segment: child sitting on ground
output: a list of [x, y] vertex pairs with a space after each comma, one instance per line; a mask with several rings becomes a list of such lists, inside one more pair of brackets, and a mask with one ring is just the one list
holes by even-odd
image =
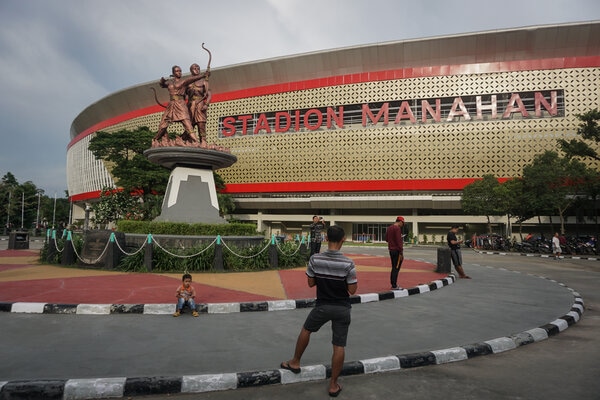
[[180, 316], [183, 307], [187, 304], [192, 311], [192, 315], [197, 318], [199, 315], [196, 309], [195, 298], [196, 293], [194, 288], [191, 284], [192, 280], [192, 276], [188, 273], [187, 273], [182, 276], [182, 285], [179, 286], [176, 293], [177, 300], [176, 311], [172, 316], [176, 317]]

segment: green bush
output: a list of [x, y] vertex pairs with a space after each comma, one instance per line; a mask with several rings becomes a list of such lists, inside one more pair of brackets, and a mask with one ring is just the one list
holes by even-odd
[[301, 252], [298, 248], [298, 243], [293, 241], [288, 241], [279, 245], [278, 260], [279, 268], [294, 268], [306, 265], [306, 260], [307, 254]]
[[191, 236], [214, 236], [218, 235], [225, 236], [250, 236], [257, 235], [256, 225], [251, 223], [242, 223], [236, 222], [224, 224], [204, 224], [198, 223], [194, 224], [170, 222], [142, 221], [122, 220], [117, 223], [117, 230], [125, 233], [146, 234], [157, 234]]
[[[48, 259], [49, 247], [51, 244], [50, 240], [44, 243], [41, 249], [39, 256], [39, 262], [43, 263], [52, 264], [62, 264], [62, 253], [65, 249], [65, 245], [69, 245], [74, 247], [76, 254], [81, 255], [83, 247], [84, 241], [83, 237], [79, 235], [72, 234], [71, 243], [69, 244], [66, 239], [61, 237], [56, 239], [56, 247], [63, 250], [59, 253], [57, 249], [52, 259], [50, 260]], [[73, 266], [78, 262], [78, 258], [75, 255], [74, 262]]]
[[223, 259], [224, 269], [230, 271], [256, 271], [270, 269], [268, 258], [268, 249], [261, 252], [265, 247], [269, 241], [264, 240], [261, 244], [244, 248], [238, 248], [234, 246], [230, 246], [229, 249], [225, 247], [223, 249]]

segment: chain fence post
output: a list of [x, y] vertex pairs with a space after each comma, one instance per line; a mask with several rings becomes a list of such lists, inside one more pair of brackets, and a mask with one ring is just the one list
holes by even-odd
[[144, 265], [146, 268], [147, 272], [152, 272], [153, 266], [153, 262], [154, 246], [152, 236], [152, 234], [148, 234], [144, 249]]
[[307, 246], [305, 240], [305, 236], [303, 235], [301, 236], [300, 249], [300, 254], [301, 254], [305, 257], [309, 256], [308, 255]]
[[278, 268], [278, 256], [276, 240], [275, 235], [273, 234], [271, 239], [271, 243], [269, 247], [269, 255], [268, 253], [269, 264], [271, 268], [276, 269]]
[[74, 249], [72, 241], [72, 235], [71, 231], [68, 231], [66, 241], [64, 247], [64, 249], [61, 255], [61, 264], [64, 265], [70, 265], [74, 264], [75, 258]]
[[106, 268], [110, 269], [114, 269], [118, 264], [118, 257], [119, 255], [117, 247], [116, 249], [115, 236], [114, 232], [111, 232], [108, 245], [105, 264]]
[[53, 263], [55, 259], [57, 251], [56, 246], [56, 230], [53, 229], [51, 233], [49, 243], [48, 241], [47, 261], [51, 263]]
[[223, 247], [220, 235], [217, 235], [214, 253], [213, 268], [217, 271], [224, 271], [223, 249]]

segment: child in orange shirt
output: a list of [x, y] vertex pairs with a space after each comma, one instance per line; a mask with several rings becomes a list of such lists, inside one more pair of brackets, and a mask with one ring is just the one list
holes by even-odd
[[180, 316], [182, 308], [187, 304], [190, 308], [194, 317], [198, 317], [199, 315], [196, 309], [195, 298], [196, 293], [194, 288], [191, 284], [192, 280], [192, 276], [187, 273], [182, 276], [182, 285], [179, 286], [176, 293], [177, 301], [176, 311], [172, 316], [176, 317]]

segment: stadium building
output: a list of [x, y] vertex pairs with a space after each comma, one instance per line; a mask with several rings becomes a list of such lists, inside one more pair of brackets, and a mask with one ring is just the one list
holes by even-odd
[[[235, 219], [253, 221], [264, 234], [298, 234], [306, 231], [314, 214], [324, 216], [327, 222], [342, 225], [354, 240], [381, 240], [386, 227], [399, 215], [406, 217], [408, 234], [422, 241], [440, 240], [452, 223], [462, 224], [467, 235], [485, 231], [486, 216], [464, 216], [461, 210], [461, 189], [487, 173], [500, 178], [518, 177], [536, 154], [557, 149], [557, 138], [574, 139], [580, 122], [575, 115], [600, 107], [600, 21], [531, 27], [363, 45], [257, 61], [212, 69], [210, 80], [212, 96], [207, 125], [208, 141], [228, 148], [239, 159], [233, 166], [219, 171], [236, 203]], [[83, 218], [85, 205], [98, 199], [101, 188], [114, 185], [108, 166], [94, 158], [87, 145], [97, 131], [112, 132], [146, 126], [156, 131], [164, 109], [157, 105], [150, 88], [157, 88], [160, 102], [168, 102], [167, 91], [158, 87], [158, 79], [111, 94], [83, 110], [72, 123], [67, 154], [68, 193], [74, 205], [73, 218]], [[507, 217], [493, 217], [494, 231], [502, 234], [509, 228]], [[578, 223], [572, 216], [567, 221], [568, 232], [577, 222], [579, 230], [596, 225], [593, 221]], [[181, 133], [181, 124], [172, 124], [169, 129]]]

